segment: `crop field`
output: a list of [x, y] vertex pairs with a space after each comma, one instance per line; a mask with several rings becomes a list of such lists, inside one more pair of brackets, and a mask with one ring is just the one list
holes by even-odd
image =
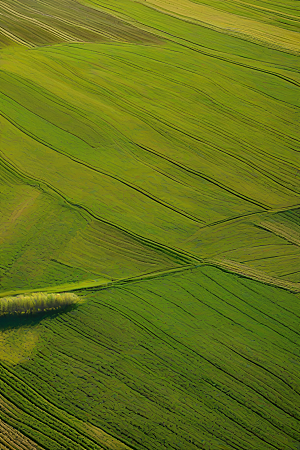
[[0, 0], [0, 449], [73, 450], [199, 450], [298, 450], [300, 446], [300, 147], [299, 2], [292, 0]]

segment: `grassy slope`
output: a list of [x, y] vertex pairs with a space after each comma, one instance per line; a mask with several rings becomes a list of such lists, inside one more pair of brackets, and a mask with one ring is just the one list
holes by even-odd
[[[183, 49], [180, 63], [173, 64], [176, 47], [170, 45], [157, 48], [108, 45], [99, 44], [77, 45], [52, 47], [14, 54], [4, 52], [1, 77], [3, 85], [2, 109], [3, 113], [2, 126], [6, 132], [2, 137], [3, 156], [25, 174], [45, 182], [66, 197], [92, 211], [96, 216], [140, 235], [196, 255], [210, 257], [214, 256], [206, 242], [212, 235], [219, 255], [240, 247], [240, 251], [232, 256], [234, 260], [243, 261], [243, 253], [251, 251], [254, 242], [261, 244], [256, 258], [268, 257], [262, 270], [269, 271], [268, 261], [276, 252], [289, 264], [289, 254], [296, 260], [300, 252], [295, 244], [288, 254], [284, 240], [255, 226], [262, 212], [293, 207], [298, 204], [296, 110], [294, 105], [281, 104], [280, 116], [277, 111], [278, 103], [273, 97], [277, 85], [276, 96], [287, 96], [292, 88], [289, 83], [272, 75], [256, 74], [265, 89], [270, 87], [264, 82], [271, 78], [272, 97], [253, 89], [253, 71]], [[85, 245], [81, 236], [72, 247]], [[70, 260], [69, 255], [61, 255], [62, 263]], [[237, 227], [231, 219], [241, 217]], [[45, 161], [52, 161], [45, 172]], [[213, 69], [216, 74], [212, 81], [210, 74]], [[236, 229], [233, 243], [232, 228]], [[164, 79], [158, 74], [165, 72]]]
[[[13, 368], [3, 365], [1, 370], [3, 379], [2, 391], [25, 412], [18, 415], [20, 431], [33, 429], [38, 408], [53, 412], [53, 423], [48, 424], [42, 412], [38, 443], [47, 448], [63, 448], [69, 436], [66, 428], [56, 428], [57, 406], [66, 415], [64, 423], [70, 423], [70, 417], [76, 417], [82, 421], [107, 430], [135, 449], [194, 449], [199, 448], [236, 449], [292, 449], [299, 438], [299, 377], [297, 364], [299, 339], [298, 323], [300, 310], [292, 294], [209, 267], [204, 267], [186, 272], [134, 283], [124, 283], [111, 288], [89, 293], [87, 302], [76, 311], [44, 320], [32, 327], [39, 337], [33, 360]], [[13, 424], [12, 416], [7, 412], [4, 419]], [[75, 434], [81, 431], [78, 424], [74, 422]], [[81, 448], [70, 441], [68, 448]]]
[[[40, 290], [61, 290], [87, 287], [86, 303], [73, 312], [46, 317], [0, 319], [1, 417], [9, 434], [12, 426], [45, 449], [131, 448], [294, 449], [299, 438], [298, 425], [299, 415], [298, 342], [299, 296], [207, 266], [189, 271], [186, 267], [207, 260], [228, 270], [294, 289], [299, 281], [299, 90], [298, 57], [268, 46], [266, 42], [258, 44], [209, 29], [130, 0], [88, 0], [83, 7], [68, 1], [37, 3], [4, 1], [0, 5], [5, 24], [1, 32], [0, 99], [0, 207], [0, 294]], [[295, 31], [297, 10], [290, 3], [229, 1], [221, 4], [207, 0], [206, 5], [266, 24]], [[116, 280], [129, 278], [153, 274], [150, 278], [118, 285]], [[115, 280], [112, 287], [97, 291], [93, 286]], [[267, 15], [261, 11], [273, 7]]]
[[[180, 258], [146, 247], [133, 237], [107, 224], [96, 221], [88, 214], [62, 200], [59, 196], [50, 195], [45, 186], [43, 191], [34, 181], [15, 176], [2, 166], [1, 175], [1, 244], [0, 255], [1, 291], [9, 291], [40, 290], [40, 288], [62, 285], [62, 291], [70, 288], [75, 283], [81, 284], [139, 275], [145, 273], [165, 270], [176, 267], [183, 262]], [[26, 184], [29, 180], [31, 185]]]

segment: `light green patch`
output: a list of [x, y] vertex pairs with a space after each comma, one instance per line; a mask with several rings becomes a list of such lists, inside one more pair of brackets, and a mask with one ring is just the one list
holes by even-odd
[[19, 328], [11, 329], [0, 331], [0, 360], [5, 363], [9, 365], [15, 365], [26, 362], [30, 359], [38, 341], [39, 337], [39, 330], [36, 328], [33, 329], [29, 327], [21, 327]]

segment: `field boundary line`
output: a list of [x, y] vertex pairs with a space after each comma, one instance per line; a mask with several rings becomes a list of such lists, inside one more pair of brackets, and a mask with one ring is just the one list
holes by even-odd
[[125, 233], [132, 238], [145, 245], [153, 249], [163, 252], [184, 263], [189, 264], [193, 261], [198, 261], [202, 262], [202, 259], [188, 252], [178, 248], [171, 247], [138, 234], [110, 221], [95, 214], [89, 207], [81, 205], [63, 194], [60, 190], [46, 181], [33, 176], [23, 171], [4, 156], [0, 150], [0, 165], [2, 164], [10, 173], [19, 178], [24, 182], [41, 190], [49, 195], [54, 195], [54, 193], [67, 204], [81, 214], [87, 220], [87, 216], [112, 227]]
[[[268, 47], [290, 52], [294, 54], [299, 54], [299, 44], [297, 41], [297, 32], [278, 26], [267, 23], [259, 20], [230, 13], [208, 5], [187, 0], [181, 0], [182, 6], [176, 1], [164, 0], [148, 0], [146, 2], [139, 0], [138, 2], [149, 8], [170, 16], [208, 28], [212, 29], [216, 31], [236, 37], [241, 37], [248, 41], [261, 44]], [[278, 31], [282, 33], [278, 37]]]
[[11, 296], [23, 294], [28, 294], [38, 292], [56, 293], [67, 292], [90, 290], [94, 290], [98, 288], [102, 289], [118, 285], [122, 285], [130, 282], [141, 281], [156, 278], [183, 271], [196, 268], [202, 264], [189, 264], [184, 266], [183, 266], [161, 271], [152, 272], [136, 276], [124, 278], [116, 279], [115, 280], [107, 278], [89, 280], [61, 285], [46, 287], [42, 288], [32, 289], [13, 291], [8, 291], [0, 293], [0, 299], [7, 296]]
[[16, 42], [29, 48], [32, 48], [33, 46], [33, 44], [27, 42], [19, 38], [7, 30], [2, 27], [0, 27], [0, 33], [1, 33], [8, 38]]
[[243, 277], [249, 278], [253, 280], [257, 281], [284, 289], [294, 293], [300, 293], [300, 283], [292, 282], [287, 281], [279, 278], [273, 277], [264, 272], [250, 267], [238, 262], [224, 259], [222, 260], [208, 259], [204, 259], [203, 262], [209, 265], [221, 268], [231, 273], [234, 273]]
[[[72, 161], [85, 167], [90, 170], [95, 172], [99, 174], [115, 180], [129, 188], [134, 190], [138, 192], [153, 201], [187, 218], [188, 219], [198, 223], [203, 223], [205, 221], [169, 203], [147, 191], [141, 187], [134, 184], [120, 177], [110, 173], [102, 170], [66, 152], [55, 147], [37, 136], [34, 135], [16, 122], [7, 115], [1, 110], [0, 115], [12, 125], [25, 135], [44, 146], [68, 158]], [[24, 108], [20, 103], [16, 102], [10, 97], [4, 93], [0, 92], [3, 95], [19, 105]]]
[[282, 224], [277, 224], [265, 221], [264, 221], [259, 224], [255, 226], [271, 232], [272, 233], [280, 237], [297, 246], [300, 246], [300, 235], [298, 234], [294, 231], [287, 227]]
[[197, 263], [192, 263], [171, 269], [152, 272], [136, 276], [116, 279], [100, 279], [86, 280], [82, 282], [71, 283], [67, 284], [40, 288], [14, 291], [8, 291], [0, 293], [0, 299], [4, 297], [39, 292], [55, 293], [81, 291], [93, 291], [113, 287], [117, 287], [129, 283], [137, 282], [154, 279], [190, 270], [196, 269], [202, 266], [211, 266], [219, 268], [234, 274], [270, 285], [287, 290], [293, 293], [300, 293], [300, 283], [290, 282], [279, 278], [273, 277], [263, 272], [235, 261], [228, 260], [202, 259]]
[[[14, 444], [18, 449], [27, 450], [43, 450], [44, 448], [29, 438], [21, 432], [15, 428], [8, 424], [2, 419], [0, 417], [0, 431], [1, 439], [6, 440], [6, 444], [7, 443], [11, 445]], [[14, 448], [13, 446], [10, 448]]]
[[33, 23], [36, 24], [47, 31], [53, 34], [53, 35], [63, 39], [68, 42], [77, 41], [77, 42], [82, 40], [81, 39], [77, 39], [73, 36], [55, 28], [48, 25], [38, 20], [39, 19], [32, 18], [21, 13], [11, 8], [7, 5], [4, 2], [0, 1], [0, 7], [12, 15]]

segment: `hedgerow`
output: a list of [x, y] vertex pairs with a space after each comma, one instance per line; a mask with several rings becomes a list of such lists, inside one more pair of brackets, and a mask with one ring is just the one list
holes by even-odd
[[0, 315], [7, 314], [33, 314], [39, 312], [61, 308], [72, 305], [79, 302], [79, 298], [76, 294], [70, 293], [52, 293], [48, 294], [48, 293], [39, 292], [37, 293], [33, 293], [26, 295], [21, 295], [4, 297], [0, 299]]

